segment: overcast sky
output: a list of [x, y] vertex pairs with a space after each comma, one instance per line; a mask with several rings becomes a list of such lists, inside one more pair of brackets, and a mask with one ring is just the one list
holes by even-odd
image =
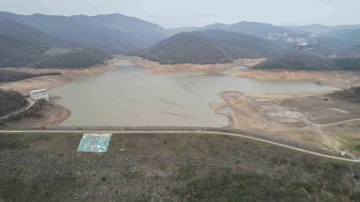
[[293, 25], [316, 24], [334, 25], [343, 24], [360, 24], [360, 0], [0, 0], [0, 10], [12, 12], [20, 14], [27, 14], [40, 13], [54, 15], [71, 15], [84, 14], [89, 15], [119, 13], [130, 16], [137, 17], [141, 19], [155, 23], [167, 28], [186, 26], [202, 26], [214, 23], [234, 23], [242, 21], [251, 21], [271, 23], [277, 25]]

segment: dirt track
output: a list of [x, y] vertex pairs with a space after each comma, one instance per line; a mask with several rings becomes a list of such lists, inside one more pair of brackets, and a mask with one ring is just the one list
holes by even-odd
[[[275, 142], [254, 137], [239, 134], [226, 132], [222, 132], [202, 131], [105, 131], [109, 133], [128, 134], [192, 134], [196, 133], [201, 134], [207, 134], [224, 135], [237, 137], [250, 139], [253, 140], [259, 141], [274, 145], [283, 147], [301, 152], [302, 152], [322, 157], [327, 158], [343, 161], [352, 162], [359, 162], [356, 160], [339, 157], [327, 155], [311, 151], [298, 148]], [[0, 130], [0, 132], [5, 133], [60, 133], [100, 133], [104, 131], [59, 131], [53, 130], [49, 131], [39, 130], [27, 130], [23, 131], [19, 130]]]

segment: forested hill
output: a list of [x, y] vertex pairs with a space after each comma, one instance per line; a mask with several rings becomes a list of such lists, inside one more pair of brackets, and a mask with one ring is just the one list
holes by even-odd
[[94, 48], [89, 48], [76, 42], [67, 41], [54, 37], [16, 21], [0, 17], [0, 67], [15, 67], [20, 66], [43, 67], [77, 68], [82, 67], [86, 67], [101, 64], [106, 60], [110, 56]]
[[33, 28], [24, 24], [8, 18], [3, 17], [2, 18], [0, 14], [0, 35], [5, 36], [11, 37], [18, 40], [21, 40], [49, 47], [51, 46], [62, 47], [71, 47], [75, 48], [80, 46], [80, 43], [77, 43], [73, 41], [67, 41], [47, 34], [39, 30]]
[[298, 70], [360, 70], [360, 58], [337, 58], [323, 57], [316, 55], [308, 53], [298, 52], [289, 52], [291, 53], [284, 54], [267, 60], [253, 67], [256, 69], [277, 69]]
[[19, 15], [7, 12], [0, 12], [0, 17], [10, 19], [26, 25], [32, 28], [62, 40], [71, 41], [83, 44], [90, 47], [98, 49], [109, 54], [119, 54], [128, 52], [136, 48], [140, 48], [155, 44], [157, 42], [164, 39], [168, 36], [167, 30], [158, 25], [135, 18], [126, 16], [119, 14], [115, 14], [91, 16], [82, 15], [68, 16], [54, 16], [38, 14], [30, 15]]
[[206, 31], [186, 32], [175, 35], [148, 48], [132, 52], [129, 54], [142, 57], [165, 64], [191, 63], [198, 64], [203, 64], [224, 63], [231, 62], [236, 59], [243, 58], [256, 58], [267, 57], [279, 54], [285, 51], [284, 49], [269, 42], [254, 36], [219, 30], [204, 30]]

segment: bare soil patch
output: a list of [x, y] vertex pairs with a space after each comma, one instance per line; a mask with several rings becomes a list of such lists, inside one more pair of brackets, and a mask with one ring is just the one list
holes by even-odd
[[360, 106], [358, 103], [350, 102], [342, 99], [331, 97], [325, 95], [323, 96], [312, 96], [300, 98], [291, 98], [282, 100], [281, 104], [298, 110], [307, 115], [308, 119], [312, 122], [318, 124], [332, 123], [352, 119], [356, 118], [360, 118]]
[[[347, 150], [351, 153], [355, 152], [353, 148], [355, 145], [344, 144], [344, 141], [339, 141], [338, 137], [343, 131], [345, 140], [347, 138], [351, 141], [356, 141], [357, 136], [346, 136], [345, 133], [353, 133], [360, 134], [360, 127], [355, 127], [354, 124], [360, 124], [360, 108], [358, 103], [350, 102], [342, 99], [336, 98], [324, 93], [278, 94], [248, 95], [236, 92], [224, 92], [221, 95], [225, 102], [217, 104], [213, 103], [209, 105], [216, 112], [227, 116], [230, 121], [231, 127], [256, 132], [277, 135], [290, 139], [327, 148], [338, 152], [343, 150]], [[232, 109], [234, 113], [226, 114], [222, 113], [221, 109], [227, 106]], [[354, 122], [347, 123], [345, 122], [354, 119]]]

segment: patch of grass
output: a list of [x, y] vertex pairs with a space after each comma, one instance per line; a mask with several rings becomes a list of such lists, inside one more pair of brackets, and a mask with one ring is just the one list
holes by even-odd
[[186, 180], [191, 178], [195, 176], [196, 176], [196, 166], [192, 165], [181, 165], [179, 168], [179, 173], [178, 177], [183, 180]]
[[360, 145], [357, 145], [353, 147], [355, 149], [353, 150], [360, 151]]
[[178, 194], [187, 201], [270, 201], [307, 201], [308, 197], [308, 193], [306, 191], [302, 191], [301, 188], [308, 190], [314, 189], [311, 185], [305, 184], [290, 184], [284, 180], [276, 180], [264, 176], [258, 175], [239, 174], [231, 172], [227, 172], [223, 174], [213, 174], [201, 179], [194, 180], [187, 184], [185, 188], [178, 190], [177, 194]]
[[72, 52], [72, 50], [68, 49], [56, 48], [52, 48], [48, 50], [43, 54], [46, 56], [51, 56], [62, 55], [67, 54]]

